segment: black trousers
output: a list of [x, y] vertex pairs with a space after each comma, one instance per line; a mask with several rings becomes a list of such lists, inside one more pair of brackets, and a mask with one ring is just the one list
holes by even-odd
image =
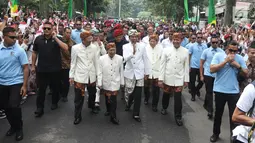
[[151, 92], [150, 93], [150, 88], [152, 88], [153, 99], [152, 100], [152, 105], [153, 107], [157, 107], [158, 106], [159, 98], [160, 88], [154, 84], [155, 80], [153, 79], [148, 79], [150, 80], [145, 80], [145, 84], [144, 89], [145, 98], [144, 100], [148, 102], [149, 101]]
[[45, 95], [47, 87], [50, 86], [52, 91], [52, 104], [57, 104], [59, 100], [60, 88], [60, 84], [61, 72], [53, 72], [45, 73], [39, 72], [37, 73], [39, 80], [38, 84], [39, 90], [39, 94], [38, 94], [36, 102], [38, 110], [39, 109], [43, 109], [44, 107]]
[[205, 74], [204, 79], [206, 91], [206, 94], [204, 104], [204, 106], [209, 113], [213, 113], [213, 90], [214, 78], [209, 76], [206, 76]]
[[237, 125], [232, 122], [232, 116], [236, 106], [236, 104], [239, 98], [239, 95], [237, 94], [227, 94], [223, 93], [215, 92], [215, 115], [213, 129], [213, 133], [217, 135], [219, 135], [221, 133], [220, 126], [221, 128], [222, 117], [224, 110], [224, 109], [226, 102], [228, 103], [229, 113], [230, 130], [230, 134], [232, 131]]
[[23, 125], [22, 116], [22, 112], [20, 106], [21, 97], [20, 92], [21, 88], [23, 84], [16, 84], [14, 85], [7, 86], [3, 85], [0, 85], [0, 109], [4, 109], [7, 117], [7, 119], [12, 129], [17, 130], [22, 130]]
[[[199, 69], [193, 68], [191, 68], [190, 75], [190, 84], [191, 92], [192, 96], [195, 96], [197, 92], [200, 92], [198, 91], [202, 88], [203, 84], [203, 83], [200, 79], [200, 73]], [[196, 80], [198, 77], [198, 83], [196, 86]]]
[[67, 97], [68, 95], [70, 85], [69, 80], [69, 70], [71, 69], [62, 69], [61, 74], [61, 90], [60, 90], [62, 98], [63, 97]]
[[133, 93], [129, 95], [128, 104], [128, 106], [131, 106], [134, 101], [133, 116], [139, 116], [140, 112], [141, 101], [142, 87], [135, 86]]
[[116, 114], [117, 104], [117, 96], [115, 95], [111, 95], [113, 96], [105, 96], [105, 101], [107, 112], [109, 112], [111, 117], [112, 118], [116, 118]]
[[[83, 107], [84, 101], [84, 96], [86, 95], [82, 95], [82, 93], [81, 89], [77, 88], [75, 88], [75, 97], [74, 101], [75, 107], [75, 113], [74, 117], [77, 118], [81, 118], [81, 112]], [[88, 95], [89, 93], [88, 104], [88, 108], [94, 109], [95, 108], [95, 104], [96, 90], [96, 86], [91, 85], [87, 85]]]
[[[173, 93], [174, 95], [174, 110], [175, 118], [180, 119], [182, 118], [182, 93], [180, 92], [175, 92]], [[167, 109], [169, 105], [169, 100], [172, 93], [169, 93], [164, 92], [163, 94], [162, 103], [163, 109]]]

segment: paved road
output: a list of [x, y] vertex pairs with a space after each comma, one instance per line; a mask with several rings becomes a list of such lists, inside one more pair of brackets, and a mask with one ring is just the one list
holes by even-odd
[[[73, 125], [73, 112], [74, 106], [73, 101], [74, 93], [71, 88], [69, 96], [69, 102], [65, 103], [60, 102], [58, 110], [50, 111], [51, 97], [47, 95], [45, 106], [45, 113], [43, 117], [39, 119], [34, 117], [35, 103], [35, 96], [29, 97], [27, 102], [23, 106], [24, 134], [24, 140], [19, 143], [209, 143], [209, 138], [212, 132], [212, 126], [213, 122], [207, 119], [207, 115], [202, 106], [203, 96], [195, 102], [191, 102], [189, 94], [184, 91], [183, 100], [184, 101], [183, 108], [184, 127], [178, 127], [175, 123], [173, 112], [173, 100], [170, 101], [169, 114], [165, 116], [161, 115], [160, 112], [155, 113], [151, 109], [151, 104], [146, 106], [142, 104], [141, 109], [141, 115], [142, 123], [138, 123], [132, 119], [132, 112], [125, 112], [123, 103], [119, 95], [118, 102], [117, 116], [120, 120], [120, 125], [118, 126], [114, 125], [109, 122], [109, 118], [104, 116], [105, 107], [104, 102], [101, 103], [102, 111], [97, 115], [91, 115], [87, 106], [84, 106], [83, 115], [83, 121], [77, 126]], [[5, 137], [4, 135], [9, 127], [6, 120], [0, 120], [0, 143], [14, 143], [14, 137]], [[228, 112], [224, 113], [222, 134], [220, 143], [229, 143], [229, 134], [228, 129], [229, 129], [227, 116]], [[100, 99], [104, 101], [104, 96]], [[159, 104], [159, 109], [162, 107]]]

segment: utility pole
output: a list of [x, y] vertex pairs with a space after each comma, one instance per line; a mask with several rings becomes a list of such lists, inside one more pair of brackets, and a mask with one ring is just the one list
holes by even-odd
[[119, 0], [119, 20], [121, 17], [121, 0]]

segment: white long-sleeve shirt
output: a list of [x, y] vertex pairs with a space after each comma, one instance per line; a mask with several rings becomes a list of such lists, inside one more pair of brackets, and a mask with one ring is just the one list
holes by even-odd
[[183, 86], [184, 84], [184, 82], [189, 82], [189, 55], [188, 50], [183, 47], [176, 48], [172, 46], [172, 47], [167, 48], [163, 49], [163, 51], [160, 64], [160, 73], [159, 80], [164, 82], [166, 85], [173, 86]]
[[102, 86], [103, 89], [109, 91], [117, 91], [120, 89], [120, 85], [124, 85], [124, 81], [123, 66], [123, 57], [118, 55], [116, 55], [112, 58], [107, 54], [102, 56], [101, 56], [99, 60], [99, 66], [98, 79], [98, 83], [97, 81], [98, 86]]
[[129, 79], [133, 79], [135, 76], [136, 80], [143, 79], [144, 77], [144, 75], [149, 75], [151, 71], [150, 62], [147, 55], [145, 45], [142, 43], [136, 43], [136, 52], [134, 56], [133, 53], [133, 45], [130, 43], [123, 45], [123, 56], [124, 60], [126, 63], [124, 73], [124, 77], [128, 78]]
[[98, 58], [101, 56], [106, 54], [107, 52], [103, 43], [104, 42], [101, 42], [101, 46], [100, 47], [97, 41], [92, 43], [97, 46], [97, 50]]
[[146, 46], [146, 50], [148, 58], [150, 61], [151, 66], [152, 70], [149, 76], [149, 79], [154, 79], [159, 78], [160, 72], [160, 62], [163, 49], [162, 45], [161, 44], [157, 44], [153, 49], [150, 45], [150, 44]]
[[71, 58], [71, 65], [69, 75], [70, 78], [72, 78], [77, 82], [86, 84], [96, 82], [96, 78], [98, 70], [98, 57], [96, 47], [94, 44], [91, 44], [87, 47], [81, 43], [79, 44], [77, 44], [72, 47]]

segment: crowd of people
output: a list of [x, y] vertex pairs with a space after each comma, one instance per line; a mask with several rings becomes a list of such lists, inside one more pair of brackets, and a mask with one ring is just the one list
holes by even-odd
[[[35, 117], [39, 118], [44, 115], [44, 102], [48, 86], [52, 97], [52, 110], [58, 109], [58, 101], [68, 102], [69, 86], [74, 87], [74, 125], [79, 124], [82, 120], [82, 111], [85, 98], [92, 114], [98, 114], [102, 105], [99, 95], [104, 95], [106, 108], [105, 116], [110, 116], [110, 121], [114, 124], [119, 124], [116, 112], [118, 94], [125, 102], [125, 111], [129, 111], [133, 104], [133, 117], [135, 121], [141, 122], [140, 111], [142, 96], [142, 91], [144, 87], [144, 104], [148, 105], [152, 95], [152, 111], [157, 113], [160, 92], [163, 91], [161, 114], [166, 116], [170, 98], [174, 97], [174, 112], [176, 124], [182, 127], [182, 92], [186, 86], [189, 90], [191, 101], [195, 102], [197, 97], [202, 96], [200, 90], [205, 83], [206, 92], [205, 96], [204, 107], [210, 120], [214, 120], [213, 129], [213, 134], [210, 138], [210, 142], [216, 142], [219, 138], [222, 118], [225, 104], [228, 103], [230, 123], [230, 134], [234, 136], [235, 142], [245, 142], [253, 137], [246, 135], [240, 135], [241, 125], [254, 126], [254, 114], [253, 109], [255, 101], [255, 88], [251, 84], [255, 79], [255, 41], [255, 32], [252, 27], [248, 28], [241, 25], [229, 27], [224, 27], [213, 25], [199, 29], [195, 24], [181, 25], [170, 21], [166, 22], [127, 21], [115, 22], [108, 20], [104, 21], [89, 21], [79, 17], [72, 21], [66, 20], [55, 14], [47, 19], [38, 19], [35, 14], [23, 14], [22, 17], [9, 18], [5, 15], [0, 26], [1, 36], [0, 55], [0, 118], [7, 118], [11, 126], [5, 136], [16, 134], [16, 141], [23, 140], [23, 126], [21, 106], [29, 95], [37, 95]], [[252, 109], [251, 118], [245, 115]], [[215, 107], [213, 102], [215, 98]]]

